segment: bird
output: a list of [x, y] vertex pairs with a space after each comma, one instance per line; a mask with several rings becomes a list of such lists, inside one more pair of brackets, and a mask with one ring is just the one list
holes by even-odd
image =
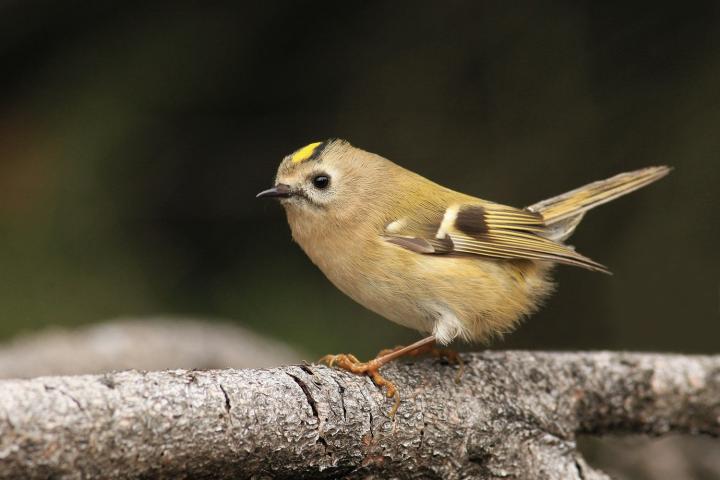
[[344, 140], [334, 138], [309, 144], [286, 156], [279, 165], [273, 187], [256, 194], [260, 198], [277, 198], [284, 208], [294, 241], [340, 291], [370, 310], [391, 321], [419, 331], [426, 336], [411, 345], [383, 351], [375, 358], [364, 363], [351, 354], [326, 355], [324, 362], [357, 374], [368, 375], [390, 398], [395, 397], [393, 416], [400, 403], [398, 388], [380, 374], [379, 368], [401, 356], [420, 353], [459, 340], [481, 344], [511, 331], [524, 318], [534, 313], [555, 288], [551, 275], [554, 265], [567, 265], [609, 274], [607, 267], [587, 257], [565, 243], [589, 210], [653, 183], [669, 173], [668, 166], [651, 166], [588, 184], [523, 208], [515, 208], [451, 190], [376, 154], [357, 148]]

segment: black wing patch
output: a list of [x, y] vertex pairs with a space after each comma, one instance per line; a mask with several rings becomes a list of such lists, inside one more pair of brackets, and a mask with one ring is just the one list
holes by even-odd
[[543, 260], [577, 266], [596, 271], [608, 272], [604, 266], [578, 253], [571, 247], [543, 236], [548, 227], [544, 224], [543, 217], [538, 213], [490, 203], [484, 204], [454, 204], [447, 207], [442, 214], [424, 211], [417, 212], [413, 217], [406, 217], [390, 223], [387, 227], [384, 236], [385, 240], [417, 253], [430, 254], [455, 254], [474, 255], [504, 259], [522, 259]]
[[489, 232], [488, 225], [485, 218], [485, 210], [482, 206], [476, 205], [463, 205], [458, 211], [455, 222], [455, 228], [471, 237], [478, 237]]

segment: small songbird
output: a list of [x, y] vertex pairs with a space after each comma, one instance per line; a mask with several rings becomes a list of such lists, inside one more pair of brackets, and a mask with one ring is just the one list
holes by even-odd
[[588, 210], [652, 183], [670, 172], [666, 166], [650, 167], [617, 175], [520, 209], [492, 202], [447, 189], [378, 155], [355, 148], [344, 140], [334, 139], [307, 145], [284, 158], [279, 167], [274, 187], [259, 193], [257, 197], [277, 197], [285, 208], [293, 238], [335, 286], [363, 306], [392, 321], [429, 335], [415, 344], [390, 351], [364, 364], [351, 354], [325, 356], [327, 362], [356, 373], [367, 374], [392, 397], [400, 400], [395, 387], [378, 373], [378, 369], [392, 359], [432, 347], [435, 342], [445, 345], [456, 339], [479, 343], [511, 330], [524, 317], [533, 313], [554, 288], [549, 274], [556, 263], [608, 273], [606, 267], [581, 254], [565, 243]]

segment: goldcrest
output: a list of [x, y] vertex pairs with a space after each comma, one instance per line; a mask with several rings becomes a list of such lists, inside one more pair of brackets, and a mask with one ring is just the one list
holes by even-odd
[[[588, 210], [652, 183], [669, 173], [666, 166], [648, 167], [595, 182], [524, 208], [514, 208], [457, 192], [437, 184], [380, 156], [354, 147], [344, 140], [333, 139], [307, 145], [284, 158], [279, 167], [274, 187], [259, 193], [257, 197], [277, 197], [285, 209], [293, 238], [334, 285], [354, 300], [383, 317], [430, 336], [411, 347], [423, 346], [435, 341], [445, 345], [456, 339], [477, 343], [509, 331], [524, 317], [532, 313], [553, 290], [550, 274], [556, 263], [607, 273], [606, 267], [578, 252], [564, 242], [573, 232]], [[343, 356], [337, 364], [360, 373], [375, 373], [384, 361], [363, 365], [351, 356]]]

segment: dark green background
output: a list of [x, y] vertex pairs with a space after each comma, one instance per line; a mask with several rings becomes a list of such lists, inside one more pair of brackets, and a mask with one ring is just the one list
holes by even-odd
[[280, 207], [254, 199], [254, 193], [269, 186], [280, 158], [305, 143], [341, 136], [452, 188], [519, 207], [620, 171], [661, 163], [677, 167], [668, 179], [589, 214], [572, 241], [584, 253], [612, 268], [614, 277], [564, 267], [558, 269], [559, 290], [546, 307], [495, 348], [609, 349], [717, 352], [720, 335], [720, 222], [720, 3], [716, 2], [463, 2], [185, 2], [3, 1], [0, 9], [0, 337], [45, 326], [94, 322], [114, 317], [171, 314], [230, 318], [316, 354], [350, 350], [364, 355], [418, 336], [365, 311], [334, 289], [293, 244]]

